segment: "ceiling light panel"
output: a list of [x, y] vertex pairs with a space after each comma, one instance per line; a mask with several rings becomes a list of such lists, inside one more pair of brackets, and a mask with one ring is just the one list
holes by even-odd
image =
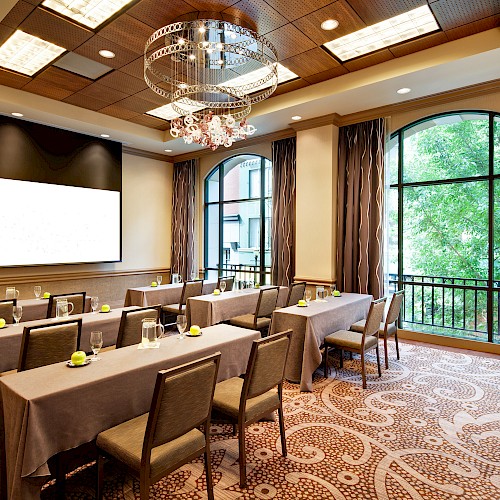
[[4, 44], [0, 46], [0, 66], [29, 76], [33, 75], [46, 66], [63, 53], [66, 49], [41, 39], [19, 30], [17, 30]]
[[94, 29], [111, 17], [125, 6], [134, 0], [44, 0], [42, 5], [63, 15], [81, 24]]
[[323, 45], [342, 61], [346, 61], [377, 50], [421, 36], [440, 29], [428, 5], [425, 5], [418, 8], [347, 35], [326, 43]]

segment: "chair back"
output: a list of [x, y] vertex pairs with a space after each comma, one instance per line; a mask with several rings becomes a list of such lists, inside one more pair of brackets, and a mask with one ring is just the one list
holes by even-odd
[[226, 286], [225, 291], [232, 291], [234, 284], [235, 276], [222, 276], [218, 278], [217, 286], [220, 290], [220, 284], [221, 280], [226, 282]]
[[289, 290], [286, 306], [288, 307], [297, 304], [299, 300], [303, 299], [306, 287], [306, 282], [297, 282], [299, 283], [294, 283], [290, 285]]
[[203, 280], [195, 280], [191, 281], [185, 281], [184, 283], [180, 301], [179, 304], [182, 305], [186, 305], [187, 299], [198, 296], [202, 295], [203, 285]]
[[72, 353], [80, 349], [80, 342], [82, 323], [82, 319], [75, 320], [28, 327], [24, 328], [18, 368], [18, 372], [69, 360], [71, 357]]
[[143, 457], [149, 457], [150, 449], [173, 440], [208, 421], [211, 414], [213, 396], [217, 377], [221, 354], [218, 352], [213, 355], [167, 370], [160, 371], [157, 375], [153, 397], [146, 428], [143, 450]]
[[271, 287], [269, 288], [261, 289], [260, 292], [256, 309], [255, 318], [267, 317], [271, 316], [276, 307], [279, 291], [279, 287]]
[[47, 313], [47, 319], [55, 317], [56, 310], [57, 299], [62, 298], [66, 299], [74, 305], [73, 310], [71, 314], [84, 314], [85, 304], [86, 292], [75, 292], [71, 293], [52, 295], [49, 298]]
[[404, 290], [399, 290], [394, 293], [392, 298], [386, 318], [386, 324], [389, 325], [396, 322], [398, 319], [404, 297]]
[[366, 336], [378, 335], [381, 323], [383, 319], [384, 309], [385, 311], [386, 298], [384, 297], [377, 300], [372, 301], [365, 324], [362, 341], [363, 345]]
[[8, 299], [0, 300], [0, 318], [3, 318], [7, 324], [11, 324], [14, 322], [13, 315], [13, 307], [17, 305], [17, 299]]
[[246, 373], [240, 404], [244, 404], [246, 400], [260, 395], [268, 391], [282, 383], [284, 375], [285, 366], [290, 344], [292, 330], [288, 330], [253, 342]]
[[154, 317], [158, 322], [160, 315], [161, 305], [145, 307], [127, 311], [123, 310], [116, 344], [116, 349], [138, 344], [142, 342], [142, 320], [146, 318], [150, 318]]

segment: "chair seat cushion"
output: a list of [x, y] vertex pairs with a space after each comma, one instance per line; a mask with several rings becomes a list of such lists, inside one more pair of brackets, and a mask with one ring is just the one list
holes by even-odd
[[[244, 328], [250, 329], [254, 329], [254, 314], [247, 314], [245, 315], [237, 316], [230, 319], [230, 324]], [[272, 319], [264, 317], [262, 318], [258, 318], [256, 328], [260, 330], [261, 329], [269, 327], [271, 320]]]
[[[357, 332], [344, 330], [340, 330], [325, 337], [324, 341], [325, 345], [332, 347], [356, 349], [361, 349], [362, 338], [362, 334]], [[377, 337], [373, 336], [367, 336], [365, 339], [365, 350], [374, 346], [377, 344]]]
[[162, 310], [165, 312], [176, 314], [184, 314], [185, 312], [186, 306], [184, 305], [180, 306], [179, 304], [169, 304], [171, 305], [166, 305], [162, 306]]
[[[104, 451], [136, 471], [140, 471], [143, 444], [148, 417], [147, 413], [100, 433], [97, 437], [97, 446]], [[205, 445], [205, 435], [197, 429], [194, 429], [174, 440], [162, 445], [153, 448], [151, 454], [151, 471], [150, 476], [154, 477], [169, 469], [185, 458], [203, 449]]]
[[[363, 332], [365, 326], [366, 320], [361, 320], [351, 325], [350, 330], [361, 333]], [[388, 327], [388, 335], [394, 335], [394, 332], [395, 334], [397, 330], [396, 326], [396, 323], [391, 323]], [[379, 331], [379, 335], [382, 339], [384, 337], [384, 333], [385, 323], [381, 322], [383, 323], [380, 323]]]
[[[244, 380], [238, 377], [234, 377], [221, 382], [216, 385], [213, 403], [213, 408], [233, 418], [237, 419], [238, 417], [241, 393], [243, 386]], [[276, 408], [279, 403], [279, 399], [277, 391], [273, 389], [259, 396], [247, 400], [245, 417], [245, 421], [250, 421], [257, 417], [263, 413], [268, 413]]]

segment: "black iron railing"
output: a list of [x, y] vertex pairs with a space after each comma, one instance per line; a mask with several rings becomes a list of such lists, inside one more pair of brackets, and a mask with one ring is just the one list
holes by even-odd
[[258, 283], [263, 284], [271, 284], [271, 268], [267, 266], [263, 269], [263, 276], [264, 278], [261, 283], [261, 265], [231, 264], [227, 263], [219, 267], [207, 267], [206, 270], [210, 272], [210, 270], [219, 272], [220, 275], [235, 275], [237, 281]]

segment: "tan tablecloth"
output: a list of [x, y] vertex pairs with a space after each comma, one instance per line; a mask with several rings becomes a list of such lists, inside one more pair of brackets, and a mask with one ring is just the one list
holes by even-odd
[[[23, 307], [23, 313], [21, 318], [21, 322], [26, 322], [36, 320], [45, 319], [47, 315], [48, 303], [48, 299], [44, 299], [26, 299], [18, 300], [18, 304]], [[85, 306], [85, 312], [91, 311], [91, 297], [86, 295]]]
[[[95, 330], [102, 331], [103, 335], [103, 347], [112, 345], [116, 343], [120, 322], [123, 310], [132, 310], [137, 308], [137, 305], [125, 308], [118, 308], [113, 310], [108, 313], [88, 313], [70, 316], [68, 319], [77, 319], [82, 318], [82, 331], [80, 345], [81, 349], [87, 352], [91, 351], [89, 342], [90, 340], [90, 332]], [[6, 328], [0, 329], [0, 372], [11, 370], [17, 368], [18, 363], [23, 331], [25, 326], [36, 326], [42, 324], [49, 324], [60, 320], [55, 318], [27, 322], [16, 325], [8, 325]]]
[[[166, 305], [179, 303], [183, 285], [183, 283], [177, 284], [168, 284], [155, 287], [148, 286], [144, 287], [131, 288], [127, 290], [124, 305], [127, 306], [133, 305], [140, 306], [150, 306], [159, 304]], [[211, 294], [216, 287], [217, 281], [206, 281], [203, 285], [203, 294]]]
[[[203, 327], [213, 325], [230, 319], [236, 316], [255, 313], [256, 308], [259, 295], [259, 289], [245, 289], [225, 292], [217, 296], [212, 294], [191, 298], [188, 305], [191, 326], [194, 324]], [[277, 305], [281, 307], [286, 304], [288, 293], [288, 287], [280, 287]], [[260, 287], [265, 288], [266, 286]]]
[[253, 340], [260, 338], [260, 333], [227, 325], [219, 325], [204, 329], [202, 337], [179, 339], [175, 335], [161, 340], [159, 349], [138, 350], [136, 346], [100, 353], [101, 360], [81, 368], [71, 369], [61, 363], [19, 373], [0, 378], [0, 393], [4, 414], [8, 495], [9, 500], [27, 500], [39, 498], [39, 489], [42, 479], [37, 476], [47, 476], [49, 472], [47, 462], [51, 456], [93, 440], [99, 432], [147, 412], [150, 406], [157, 372], [162, 369], [167, 369], [220, 351], [222, 355], [218, 377], [219, 381], [244, 373]]
[[326, 302], [320, 302], [312, 301], [308, 307], [293, 306], [277, 310], [273, 314], [271, 332], [275, 333], [289, 329], [293, 330], [292, 338], [285, 371], [285, 376], [288, 380], [299, 383], [302, 391], [313, 391], [312, 377], [314, 372], [321, 363], [322, 358], [320, 348], [326, 336], [341, 329], [348, 329], [355, 322], [366, 318], [372, 299], [371, 295], [347, 293], [343, 293], [341, 297], [328, 297]]

